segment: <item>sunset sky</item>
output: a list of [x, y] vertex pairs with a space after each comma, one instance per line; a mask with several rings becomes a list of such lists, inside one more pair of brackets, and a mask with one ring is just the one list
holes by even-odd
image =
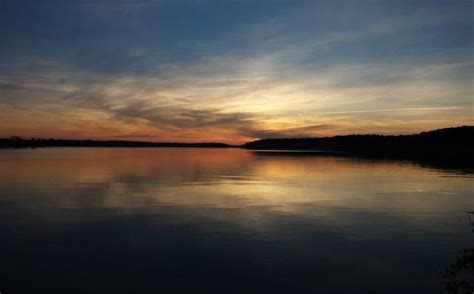
[[144, 1], [0, 0], [0, 136], [109, 139], [120, 140], [241, 143], [259, 138], [317, 136], [357, 133], [401, 134], [474, 123], [473, 101], [474, 59], [474, 1], [350, 1], [234, 1], [230, 0], [214, 1]]

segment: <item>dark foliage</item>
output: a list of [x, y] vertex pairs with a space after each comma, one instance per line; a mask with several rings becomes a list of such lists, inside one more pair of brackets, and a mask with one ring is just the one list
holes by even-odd
[[[430, 164], [467, 168], [474, 168], [474, 126], [462, 126], [451, 128], [442, 129], [411, 135], [354, 135], [314, 138], [263, 139], [247, 143], [240, 147], [257, 151], [262, 150], [280, 150], [280, 152], [271, 152], [272, 156], [294, 150], [307, 151], [307, 154], [298, 151], [298, 155], [314, 155], [314, 151], [330, 152], [334, 155], [355, 156], [359, 157], [405, 159], [415, 159], [422, 162], [426, 159]], [[215, 148], [238, 147], [221, 143], [177, 143], [125, 141], [66, 140], [60, 139], [24, 139], [16, 137], [5, 139], [0, 139], [0, 148], [27, 148], [50, 147], [202, 147]]]
[[444, 277], [445, 281], [443, 283], [450, 294], [451, 293], [474, 293], [474, 248], [469, 248], [462, 251], [462, 256], [458, 258], [456, 262], [448, 267], [444, 273]]
[[174, 143], [160, 142], [162, 143], [152, 142], [126, 141], [106, 141], [84, 140], [74, 140], [52, 139], [24, 139], [17, 137], [13, 137], [8, 139], [0, 139], [0, 148], [28, 148], [51, 147], [184, 147], [221, 148], [230, 147], [232, 146], [222, 143]]
[[335, 151], [347, 153], [366, 154], [408, 154], [406, 153], [419, 154], [430, 153], [435, 152], [439, 154], [444, 152], [449, 153], [471, 153], [474, 146], [474, 126], [464, 126], [460, 127], [442, 129], [411, 135], [400, 135], [396, 136], [388, 135], [354, 135], [314, 138], [295, 138], [273, 139], [265, 139], [252, 142], [245, 144], [245, 148], [256, 150], [306, 150]]

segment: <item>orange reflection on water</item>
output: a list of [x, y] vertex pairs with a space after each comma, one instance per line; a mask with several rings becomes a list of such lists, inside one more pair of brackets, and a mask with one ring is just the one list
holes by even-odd
[[[261, 155], [240, 149], [144, 148], [47, 148], [30, 150], [1, 150], [0, 155], [0, 176], [6, 187], [15, 183], [22, 186], [23, 192], [45, 197], [45, 201], [60, 202], [63, 206], [76, 208], [94, 206], [131, 211], [138, 208], [152, 210], [158, 206], [232, 208], [261, 207], [274, 212], [312, 215], [329, 212], [333, 209], [361, 209], [392, 213], [414, 212], [430, 213], [459, 205], [459, 199], [452, 203], [449, 197], [461, 197], [461, 202], [470, 202], [467, 196], [474, 187], [472, 181], [457, 177], [446, 178], [444, 173], [405, 162], [364, 160], [329, 156], [283, 156]], [[83, 197], [84, 193], [91, 197]]]

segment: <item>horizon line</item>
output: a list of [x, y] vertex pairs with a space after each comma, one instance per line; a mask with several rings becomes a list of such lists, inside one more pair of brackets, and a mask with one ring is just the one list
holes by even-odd
[[474, 127], [474, 125], [461, 125], [459, 126], [449, 127], [429, 130], [416, 133], [406, 134], [399, 134], [395, 135], [391, 134], [386, 135], [382, 134], [370, 133], [363, 133], [353, 134], [337, 135], [317, 137], [318, 136], [312, 137], [289, 137], [267, 138], [260, 138], [255, 140], [240, 144], [232, 144], [214, 141], [206, 142], [207, 141], [193, 142], [181, 142], [163, 141], [159, 142], [155, 141], [146, 141], [124, 140], [117, 140], [113, 139], [109, 140], [105, 139], [74, 139], [52, 138], [43, 138], [39, 137], [23, 138], [19, 136], [1, 137], [0, 136], [0, 140], [23, 140], [27, 141], [38, 140], [46, 140], [69, 141], [82, 141], [105, 142], [127, 142], [134, 143], [157, 144], [179, 144], [188, 145], [197, 144], [195, 145], [204, 144], [220, 144], [230, 146], [242, 146], [247, 143], [262, 140], [294, 139], [326, 138], [330, 138], [344, 136], [383, 136], [387, 137], [394, 136], [406, 136], [419, 135], [425, 133], [442, 130], [459, 128], [468, 127]]

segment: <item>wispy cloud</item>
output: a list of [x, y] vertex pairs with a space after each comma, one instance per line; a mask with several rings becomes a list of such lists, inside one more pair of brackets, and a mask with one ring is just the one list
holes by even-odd
[[455, 107], [426, 107], [404, 108], [397, 108], [375, 109], [359, 110], [345, 111], [337, 111], [321, 113], [322, 114], [355, 114], [360, 113], [383, 112], [387, 112], [414, 111], [423, 111], [444, 110], [451, 110], [464, 109], [468, 109], [473, 110], [473, 108], [471, 107], [457, 107], [453, 106]]

